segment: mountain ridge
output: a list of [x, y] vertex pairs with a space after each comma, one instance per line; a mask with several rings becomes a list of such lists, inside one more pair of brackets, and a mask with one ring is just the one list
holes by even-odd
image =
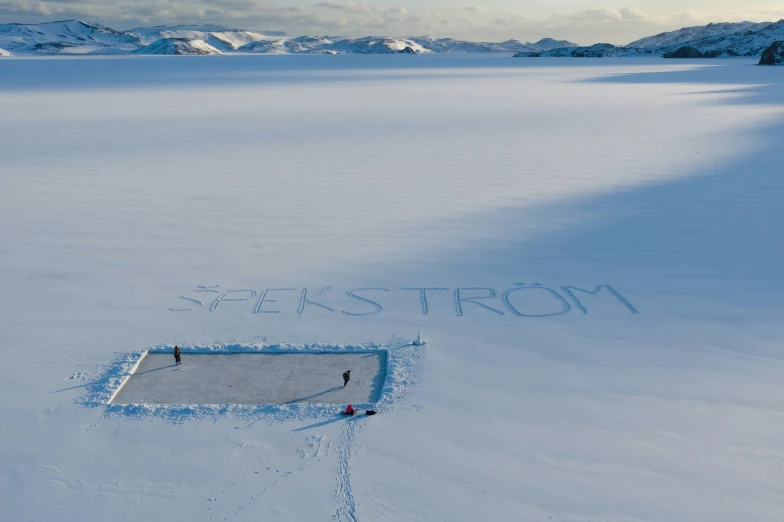
[[767, 22], [759, 23], [747, 22], [714, 24], [680, 29], [635, 41], [626, 46], [617, 46], [605, 43], [595, 44], [591, 46], [555, 49], [542, 52], [523, 52], [515, 54], [515, 57], [621, 57], [654, 56], [670, 58], [759, 57], [775, 41], [784, 40], [784, 19], [777, 22]]
[[118, 31], [97, 23], [75, 20], [64, 20], [37, 24], [0, 23], [0, 56], [34, 54], [222, 54], [226, 53], [297, 54], [383, 54], [406, 53], [416, 54], [449, 53], [512, 53], [517, 57], [625, 57], [629, 56], [706, 57], [760, 56], [774, 41], [784, 40], [784, 19], [777, 22], [761, 22], [713, 23], [702, 26], [687, 27], [639, 39], [624, 46], [602, 43], [582, 47], [570, 41], [545, 38], [533, 43], [513, 39], [500, 42], [471, 41], [429, 36], [290, 36], [281, 31], [262, 31], [232, 28], [215, 24], [138, 27], [124, 31]]

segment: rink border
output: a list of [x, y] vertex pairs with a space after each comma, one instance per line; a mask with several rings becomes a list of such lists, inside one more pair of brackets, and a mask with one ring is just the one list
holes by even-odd
[[141, 355], [125, 377], [123, 379], [121, 383], [113, 393], [112, 393], [107, 402], [108, 405], [112, 405], [113, 401], [130, 379], [136, 372], [141, 363], [146, 357], [149, 353], [149, 350], [144, 350]]
[[[114, 415], [137, 418], [161, 418], [177, 423], [206, 418], [237, 417], [253, 422], [263, 419], [279, 422], [298, 419], [316, 419], [336, 415], [337, 408], [335, 404], [314, 403], [243, 405], [232, 404], [170, 405], [148, 404], [111, 404], [111, 400], [115, 397], [148, 354], [171, 354], [175, 344], [162, 344], [139, 351], [117, 353], [101, 375], [86, 385], [86, 391], [76, 402], [88, 407], [104, 408], [107, 415]], [[257, 353], [274, 354], [311, 353], [315, 354], [344, 353], [385, 352], [386, 360], [386, 374], [378, 401], [374, 403], [355, 404], [358, 409], [373, 409], [384, 412], [406, 395], [406, 388], [418, 380], [418, 363], [422, 348], [409, 341], [394, 337], [387, 343], [372, 343], [352, 345], [331, 343], [295, 344], [246, 344], [238, 343], [226, 344], [218, 343], [206, 346], [192, 345], [179, 345], [183, 354], [214, 354]]]

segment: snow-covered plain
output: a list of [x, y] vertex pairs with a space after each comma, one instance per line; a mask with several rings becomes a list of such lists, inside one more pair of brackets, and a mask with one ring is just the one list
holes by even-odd
[[[133, 520], [551, 521], [780, 521], [784, 515], [784, 320], [784, 177], [784, 69], [757, 67], [752, 60], [674, 63], [662, 60], [514, 60], [507, 56], [421, 56], [136, 57], [3, 60], [0, 64], [0, 323], [0, 492], [4, 519], [80, 521]], [[341, 419], [326, 409], [212, 409], [168, 415], [146, 407], [115, 409], [83, 399], [135, 352], [176, 344], [192, 346], [386, 346], [399, 366], [398, 385], [382, 399], [377, 417]], [[419, 331], [428, 343], [415, 351], [405, 346]]]

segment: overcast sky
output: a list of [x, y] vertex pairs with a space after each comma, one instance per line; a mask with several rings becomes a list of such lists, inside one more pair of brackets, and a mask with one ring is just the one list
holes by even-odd
[[297, 35], [425, 35], [448, 36], [462, 39], [499, 41], [512, 38], [531, 41], [547, 36], [587, 44], [602, 42], [624, 44], [638, 38], [681, 27], [723, 21], [774, 21], [784, 18], [784, 0], [761, 1], [743, 0], [474, 0], [465, 2], [441, 0], [377, 0], [373, 1], [319, 0], [310, 3], [299, 0], [0, 0], [0, 23], [15, 22], [31, 23], [73, 18], [99, 22], [119, 30], [141, 25], [182, 24], [211, 22], [240, 28], [284, 31]]

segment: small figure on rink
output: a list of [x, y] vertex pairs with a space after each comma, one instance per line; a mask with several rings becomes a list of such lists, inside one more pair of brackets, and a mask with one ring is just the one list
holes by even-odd
[[181, 364], [181, 352], [178, 346], [175, 346], [173, 354], [175, 359], [175, 364], [177, 365]]
[[348, 404], [348, 405], [344, 411], [342, 413], [343, 415], [352, 416], [356, 413], [356, 411], [353, 407], [352, 404]]
[[351, 374], [350, 370], [348, 370], [342, 374], [344, 382], [344, 387], [343, 385], [344, 389], [348, 383], [350, 379], [350, 374]]

